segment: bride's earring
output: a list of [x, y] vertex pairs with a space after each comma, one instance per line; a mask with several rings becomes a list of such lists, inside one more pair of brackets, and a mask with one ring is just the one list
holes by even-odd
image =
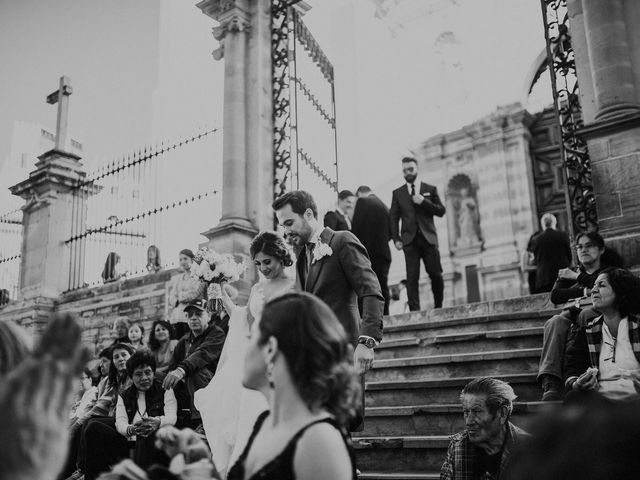
[[269, 385], [270, 388], [274, 390], [275, 386], [273, 378], [273, 370], [275, 365], [273, 361], [269, 361], [267, 364], [266, 373], [266, 375]]

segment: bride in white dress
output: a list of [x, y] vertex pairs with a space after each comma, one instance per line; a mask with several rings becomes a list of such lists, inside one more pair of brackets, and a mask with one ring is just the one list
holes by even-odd
[[254, 238], [250, 246], [250, 253], [262, 277], [251, 289], [247, 307], [241, 307], [234, 304], [223, 287], [223, 303], [230, 316], [228, 333], [215, 375], [208, 386], [195, 393], [195, 406], [200, 411], [206, 436], [210, 446], [214, 463], [222, 478], [226, 478], [227, 472], [244, 449], [258, 415], [268, 409], [267, 399], [259, 392], [247, 389], [242, 386], [245, 353], [247, 348], [253, 323], [260, 321], [263, 305], [271, 299], [295, 290], [295, 278], [289, 278], [285, 269], [293, 264], [291, 256], [283, 238], [274, 232], [263, 232]]

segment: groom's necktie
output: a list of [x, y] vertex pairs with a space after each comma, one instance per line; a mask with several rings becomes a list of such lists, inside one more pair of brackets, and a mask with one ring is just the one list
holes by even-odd
[[304, 274], [305, 286], [308, 276], [308, 275], [312, 261], [313, 253], [313, 249], [315, 245], [314, 243], [307, 243], [305, 246], [305, 265]]
[[413, 198], [416, 194], [415, 184], [413, 182], [411, 185], [411, 195]]

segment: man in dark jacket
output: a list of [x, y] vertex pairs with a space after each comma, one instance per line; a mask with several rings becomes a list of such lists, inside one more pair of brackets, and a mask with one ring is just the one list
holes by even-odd
[[338, 193], [338, 201], [336, 209], [325, 214], [323, 222], [325, 227], [332, 229], [334, 231], [347, 231], [351, 230], [351, 219], [350, 217], [353, 213], [355, 196], [350, 190], [344, 190]]
[[351, 231], [357, 237], [367, 250], [370, 258], [373, 270], [378, 278], [385, 301], [384, 308], [384, 315], [389, 315], [389, 302], [390, 298], [388, 284], [388, 275], [391, 263], [391, 255], [389, 244], [391, 237], [391, 227], [389, 209], [378, 197], [374, 195], [368, 186], [360, 186], [356, 192], [358, 198], [354, 212]]
[[556, 230], [557, 220], [555, 216], [549, 213], [545, 213], [541, 219], [541, 226], [543, 230], [540, 234], [533, 239], [533, 249], [536, 265], [536, 293], [542, 293], [551, 291], [557, 278], [559, 270], [568, 267], [571, 263], [572, 258], [570, 242], [568, 235], [564, 232]]
[[176, 396], [180, 410], [189, 409], [191, 413], [191, 425], [199, 425], [200, 415], [193, 403], [195, 391], [207, 386], [215, 372], [225, 339], [225, 335], [221, 328], [212, 323], [208, 324], [205, 310], [206, 300], [199, 299], [189, 304], [184, 310], [187, 315], [190, 332], [180, 339], [174, 350], [174, 357], [170, 369], [163, 383], [164, 389], [170, 389], [177, 386]]
[[[417, 161], [410, 157], [404, 157], [402, 161], [403, 176], [407, 182], [393, 192], [390, 212], [392, 237], [398, 250], [403, 250], [405, 256], [408, 302], [410, 311], [420, 310], [419, 286], [420, 268], [421, 260], [430, 278], [435, 308], [441, 308], [443, 300], [444, 284], [438, 244], [437, 234], [433, 216], [443, 217], [445, 213], [445, 208], [438, 195], [436, 187], [420, 181], [418, 177], [418, 168]], [[397, 229], [400, 218], [402, 222], [401, 230]]]

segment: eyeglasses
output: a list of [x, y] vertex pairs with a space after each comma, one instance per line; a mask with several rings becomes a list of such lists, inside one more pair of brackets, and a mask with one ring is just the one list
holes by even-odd
[[592, 243], [587, 243], [583, 244], [577, 244], [575, 245], [575, 249], [579, 251], [581, 250], [585, 250], [590, 249], [597, 248], [597, 245], [596, 245]]

